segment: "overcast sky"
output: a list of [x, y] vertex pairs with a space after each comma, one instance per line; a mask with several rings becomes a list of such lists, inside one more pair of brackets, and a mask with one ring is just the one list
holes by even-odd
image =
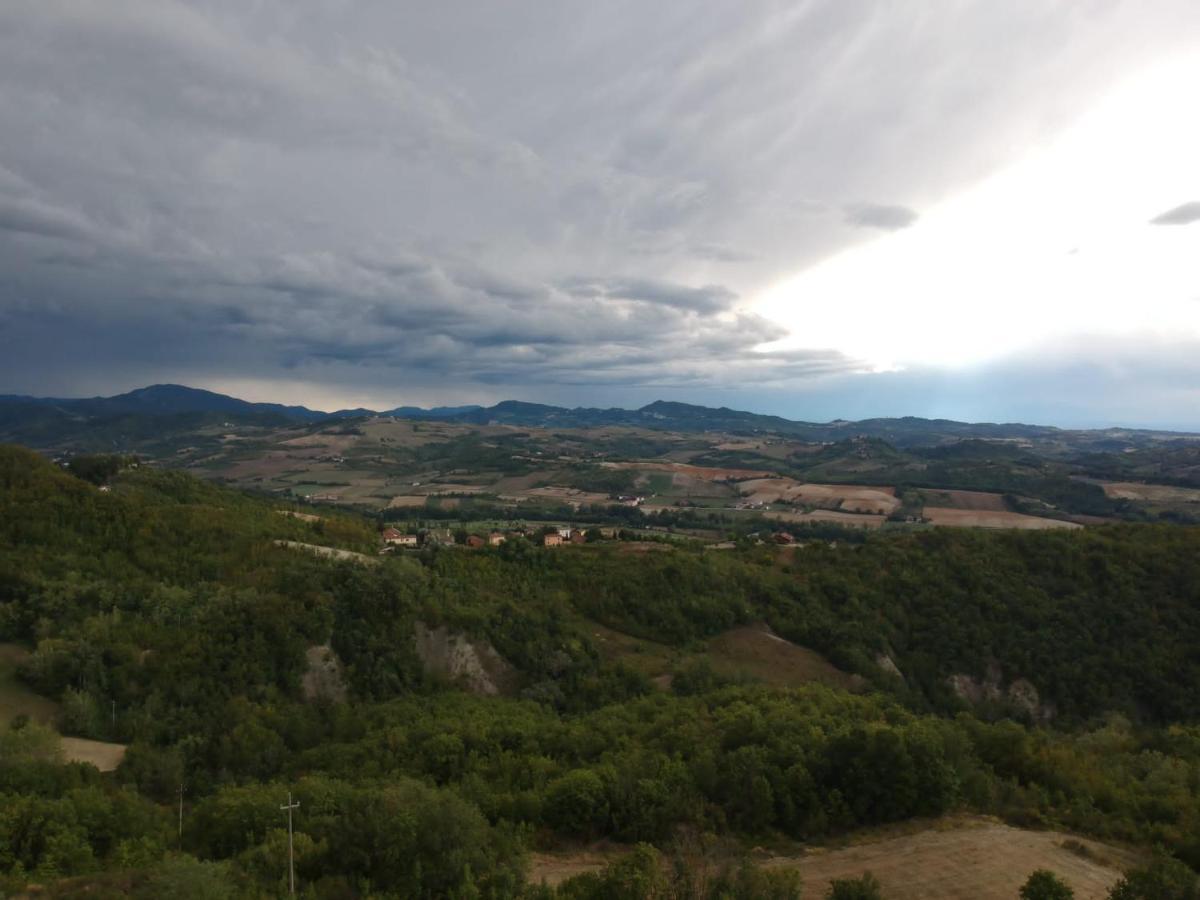
[[981, 420], [1200, 427], [1200, 4], [1196, 0], [943, 2], [526, 2], [7, 0], [0, 5], [0, 392], [79, 397], [169, 381], [319, 408], [536, 400], [573, 405], [640, 405], [658, 397], [737, 407], [807, 419], [911, 414]]

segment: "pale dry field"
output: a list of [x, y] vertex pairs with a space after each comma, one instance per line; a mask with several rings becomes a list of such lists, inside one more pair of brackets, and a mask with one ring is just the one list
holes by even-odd
[[1102, 483], [1105, 494], [1114, 499], [1171, 503], [1200, 503], [1200, 490], [1173, 486], [1122, 482]]
[[521, 493], [525, 496], [530, 498], [568, 503], [577, 506], [583, 504], [605, 504], [609, 502], [609, 495], [605, 493], [583, 491], [578, 489], [558, 486], [546, 486], [544, 487], [532, 488]]
[[427, 501], [427, 496], [423, 495], [402, 495], [392, 497], [387, 504], [389, 508], [406, 508], [423, 507]]
[[[855, 878], [870, 870], [881, 882], [884, 896], [892, 900], [1013, 900], [1029, 874], [1040, 867], [1055, 872], [1074, 889], [1076, 900], [1102, 900], [1125, 868], [1137, 864], [1139, 857], [1127, 850], [1053, 831], [1039, 832], [1014, 828], [984, 817], [961, 816], [939, 821], [932, 827], [897, 836], [860, 838], [861, 843], [837, 849], [813, 848], [798, 856], [757, 857], [756, 862], [767, 868], [796, 868], [802, 875], [805, 897], [822, 897], [832, 879]], [[626, 851], [622, 848], [600, 845], [571, 852], [532, 854], [530, 882], [556, 885], [575, 875], [600, 869]], [[1087, 848], [1087, 856], [1063, 847], [1065, 841], [1075, 841]]]
[[767, 511], [763, 515], [768, 518], [789, 523], [826, 522], [856, 527], [877, 528], [881, 527], [886, 520], [886, 516], [880, 515], [864, 514], [830, 510], [817, 509], [810, 512]]
[[1018, 513], [1003, 511], [956, 509], [926, 506], [923, 511], [923, 516], [935, 526], [992, 528], [1037, 530], [1042, 529], [1075, 529], [1083, 527], [1079, 523], [1032, 516]]
[[61, 737], [61, 745], [64, 759], [68, 762], [80, 762], [93, 764], [100, 772], [110, 772], [117, 769], [124, 757], [127, 748], [126, 745], [73, 737]]
[[[981, 818], [960, 820], [952, 825], [839, 849], [810, 851], [799, 858], [778, 857], [765, 861], [764, 866], [796, 868], [801, 872], [807, 894], [819, 897], [832, 879], [854, 878], [869, 870], [877, 877], [888, 900], [1013, 900], [1031, 871], [1041, 868], [1052, 870], [1071, 886], [1078, 900], [1101, 900], [1121, 875], [1121, 869], [1137, 862], [1135, 855], [1125, 850], [1053, 831], [1038, 832], [1014, 828], [994, 821]], [[1062, 846], [1065, 840], [1078, 841], [1090, 850], [1088, 858]]]
[[[26, 715], [32, 720], [52, 728], [59, 712], [58, 703], [33, 691], [15, 679], [15, 668], [30, 655], [28, 650], [15, 644], [0, 643], [0, 727], [7, 727], [9, 722], [18, 715]], [[118, 767], [126, 752], [126, 745], [72, 737], [60, 737], [63, 761], [92, 763], [102, 772], [113, 771]]]

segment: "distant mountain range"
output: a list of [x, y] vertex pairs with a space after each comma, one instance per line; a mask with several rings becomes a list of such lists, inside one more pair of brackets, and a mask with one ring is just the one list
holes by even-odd
[[971, 423], [910, 417], [810, 423], [726, 408], [715, 408], [658, 400], [639, 409], [565, 407], [506, 400], [489, 407], [474, 405], [425, 409], [406, 405], [387, 410], [349, 409], [329, 413], [298, 406], [250, 402], [206, 390], [169, 384], [149, 386], [111, 397], [72, 399], [0, 395], [0, 440], [45, 447], [76, 441], [84, 434], [100, 439], [86, 441], [91, 444], [123, 443], [168, 430], [178, 432], [224, 421], [263, 426], [309, 425], [378, 415], [479, 425], [491, 424], [568, 428], [622, 426], [681, 432], [725, 432], [737, 434], [777, 434], [815, 442], [839, 441], [852, 436], [877, 437], [897, 446], [927, 446], [969, 439], [1049, 442], [1085, 435], [1091, 449], [1111, 450], [1197, 435], [1118, 428], [1075, 432], [1044, 425]]

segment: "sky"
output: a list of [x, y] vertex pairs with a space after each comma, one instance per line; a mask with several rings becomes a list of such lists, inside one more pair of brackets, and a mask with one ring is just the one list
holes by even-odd
[[809, 420], [905, 415], [1082, 426], [1127, 425], [1200, 430], [1200, 63], [1200, 5], [1193, 0], [1025, 0], [660, 2], [324, 0], [8, 0], [0, 6], [0, 393], [91, 397], [164, 381], [324, 409], [530, 400], [573, 406], [638, 406], [656, 399], [723, 405]]

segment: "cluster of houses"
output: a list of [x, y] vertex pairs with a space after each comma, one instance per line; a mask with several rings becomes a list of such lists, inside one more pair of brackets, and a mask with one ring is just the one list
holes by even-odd
[[[582, 544], [588, 540], [584, 530], [571, 527], [561, 527], [541, 533], [534, 533], [524, 529], [516, 529], [508, 532], [492, 531], [486, 534], [468, 534], [463, 545], [472, 549], [501, 546], [509, 537], [519, 537], [527, 539], [546, 547], [553, 547], [568, 544]], [[398, 548], [416, 548], [425, 546], [457, 544], [451, 531], [429, 531], [419, 534], [402, 532], [394, 527], [388, 527], [381, 532], [381, 539], [384, 545], [383, 553]], [[601, 537], [615, 538], [615, 529], [600, 529]]]

